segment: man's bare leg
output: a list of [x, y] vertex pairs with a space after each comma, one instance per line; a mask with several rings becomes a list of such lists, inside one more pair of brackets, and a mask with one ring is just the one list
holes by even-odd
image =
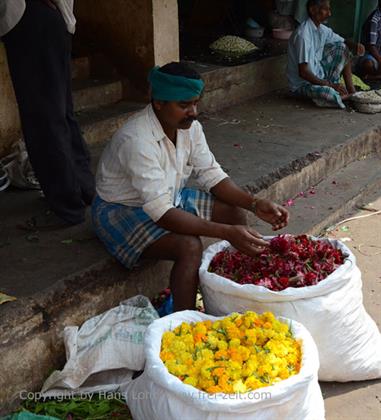
[[361, 74], [365, 81], [366, 80], [381, 80], [381, 66], [376, 70], [374, 63], [370, 60], [366, 60], [362, 63], [361, 70]]
[[356, 90], [353, 83], [352, 77], [352, 73], [351, 62], [349, 61], [345, 66], [342, 72], [348, 94], [352, 94], [356, 92]]
[[174, 302], [174, 311], [179, 311], [189, 309], [195, 309], [195, 305], [197, 290], [199, 282], [198, 270], [200, 266], [203, 248], [200, 238], [196, 236], [184, 235], [173, 233], [169, 233], [159, 239], [145, 250], [142, 255], [142, 258], [174, 261], [170, 276], [170, 286]]
[[[159, 239], [148, 247], [143, 253], [141, 259], [154, 259], [175, 261], [170, 276], [170, 286], [174, 301], [174, 311], [179, 311], [187, 309], [195, 309], [195, 305], [197, 290], [199, 282], [198, 272], [201, 262], [203, 249], [201, 239], [196, 236], [169, 233]], [[232, 225], [246, 225], [246, 213], [241, 209], [215, 200], [212, 213], [212, 221]]]

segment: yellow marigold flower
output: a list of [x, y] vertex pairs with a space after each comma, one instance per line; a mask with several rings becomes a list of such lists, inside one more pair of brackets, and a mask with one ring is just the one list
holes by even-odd
[[232, 393], [233, 391], [233, 387], [229, 382], [228, 383], [229, 379], [228, 375], [224, 374], [226, 375], [222, 375], [218, 380], [218, 385], [221, 387], [222, 391], [223, 392], [228, 393]]
[[228, 352], [225, 350], [220, 350], [215, 353], [215, 359], [218, 360], [227, 360], [229, 356], [228, 357]]
[[214, 386], [210, 386], [206, 391], [211, 394], [217, 393], [221, 393], [222, 391], [221, 387], [220, 387], [217, 385], [212, 385]]
[[221, 321], [217, 320], [219, 321], [215, 321], [212, 325], [212, 328], [213, 330], [217, 330], [221, 328]]
[[238, 347], [238, 351], [243, 361], [245, 361], [249, 358], [250, 354], [250, 350], [248, 348], [241, 345], [241, 346]]
[[226, 350], [228, 347], [228, 343], [226, 341], [218, 340], [217, 346], [219, 350]]
[[206, 349], [202, 349], [201, 352], [202, 358], [206, 360], [209, 359], [213, 360], [214, 359], [214, 355], [213, 351], [205, 348]]
[[194, 343], [199, 343], [208, 341], [207, 340], [207, 338], [205, 334], [201, 333], [195, 333], [194, 336]]
[[197, 378], [192, 376], [189, 376], [184, 379], [183, 383], [194, 386], [195, 388], [196, 386], [197, 388], [198, 382]]
[[172, 331], [168, 331], [163, 334], [162, 341], [166, 343], [166, 344], [170, 344], [176, 337], [176, 336]]
[[233, 388], [234, 392], [237, 393], [243, 393], [247, 392], [247, 388], [245, 384], [243, 383], [241, 379], [234, 383]]
[[192, 329], [191, 325], [190, 325], [187, 323], [183, 322], [180, 326], [180, 329], [181, 335], [190, 334], [192, 333]]
[[200, 372], [200, 376], [206, 379], [210, 379], [212, 378], [211, 369], [212, 371], [212, 366], [209, 365], [205, 365], [201, 368]]
[[217, 337], [213, 335], [209, 334], [208, 334], [206, 342], [207, 342], [208, 346], [212, 349], [216, 349], [218, 346], [219, 341]]
[[245, 333], [246, 335], [246, 340], [247, 344], [252, 345], [256, 343], [257, 335], [257, 333], [255, 329], [246, 329]]
[[203, 321], [203, 323], [207, 330], [210, 330], [212, 326], [212, 321], [210, 320], [205, 320], [207, 321]]
[[225, 372], [225, 368], [223, 367], [215, 367], [217, 368], [213, 369], [212, 374], [214, 376], [221, 377]]
[[241, 331], [233, 324], [228, 326], [227, 325], [226, 330], [229, 339], [240, 338], [241, 336]]
[[245, 384], [248, 390], [252, 390], [260, 388], [264, 386], [263, 382], [260, 381], [257, 377], [253, 376], [250, 376], [246, 379]]
[[254, 361], [250, 358], [243, 366], [242, 370], [242, 374], [244, 377], [248, 377], [254, 374], [254, 373], [257, 369], [258, 365], [256, 361]]
[[272, 313], [265, 313], [261, 315], [249, 311], [242, 315], [235, 313], [230, 316], [215, 322], [209, 320], [193, 324], [183, 323], [174, 329], [163, 334], [160, 356], [170, 373], [178, 377], [185, 383], [207, 392], [222, 392], [227, 393], [244, 392], [273, 384], [298, 373], [300, 369], [301, 357], [301, 343], [295, 340], [288, 325], [276, 319]]
[[164, 350], [160, 352], [160, 357], [164, 362], [170, 360], [174, 360], [175, 358], [174, 354], [171, 352], [169, 352]]
[[240, 340], [236, 338], [229, 340], [229, 346], [230, 350], [232, 348], [238, 348], [240, 345]]
[[238, 328], [239, 327], [243, 324], [243, 321], [241, 317], [240, 317], [235, 320], [235, 324]]
[[200, 334], [205, 335], [207, 331], [207, 327], [202, 323], [196, 323], [193, 329], [193, 334]]

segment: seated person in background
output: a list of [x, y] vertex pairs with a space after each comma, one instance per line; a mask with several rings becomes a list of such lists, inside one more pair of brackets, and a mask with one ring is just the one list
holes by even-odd
[[[342, 101], [356, 91], [352, 81], [351, 54], [348, 48], [354, 48], [359, 55], [364, 54], [364, 48], [362, 44], [356, 44], [345, 40], [323, 24], [331, 15], [330, 0], [308, 0], [307, 7], [309, 18], [297, 28], [289, 39], [288, 48], [288, 68], [287, 73], [290, 90], [297, 95], [311, 98], [316, 105], [324, 107], [335, 107], [346, 108]], [[339, 83], [341, 74], [344, 76], [345, 86]]]
[[364, 79], [373, 80], [381, 79], [381, 0], [378, 1], [378, 7], [371, 14], [366, 21], [363, 27], [363, 39], [365, 44], [366, 52], [364, 56], [360, 58], [357, 67], [358, 72]]
[[[93, 222], [98, 236], [111, 254], [115, 256], [125, 267], [132, 268], [140, 258], [174, 261], [170, 276], [170, 286], [173, 294], [174, 310], [194, 309], [198, 282], [198, 272], [203, 250], [200, 235], [228, 240], [236, 249], [253, 256], [268, 245], [257, 231], [247, 226], [246, 215], [242, 209], [251, 210], [260, 218], [272, 225], [274, 231], [287, 225], [289, 216], [286, 209], [265, 199], [256, 198], [237, 186], [220, 167], [208, 147], [201, 124], [197, 120], [197, 107], [204, 85], [200, 75], [184, 64], [172, 63], [151, 70], [149, 78], [151, 84], [152, 102], [145, 109], [130, 118], [106, 147], [100, 160], [96, 180], [97, 195], [93, 203]], [[186, 188], [186, 184], [192, 173], [200, 189]]]

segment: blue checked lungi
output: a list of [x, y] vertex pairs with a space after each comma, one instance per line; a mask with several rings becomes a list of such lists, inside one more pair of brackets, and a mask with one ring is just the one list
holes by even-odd
[[[150, 245], [163, 236], [170, 233], [170, 232], [160, 227], [143, 211], [142, 207], [134, 207], [121, 204], [107, 202], [96, 196], [92, 206], [92, 219], [96, 234], [106, 247], [109, 253], [119, 260], [126, 268], [133, 268], [137, 263], [143, 251]], [[190, 188], [185, 188], [180, 192], [181, 198], [180, 203], [178, 207], [188, 212], [207, 220], [211, 220], [214, 200], [213, 196], [209, 193]]]
[[[325, 79], [334, 84], [339, 84], [341, 74], [346, 64], [351, 58], [351, 54], [345, 44], [340, 42], [338, 43], [329, 44], [325, 46], [321, 63], [325, 74]], [[324, 107], [339, 107], [343, 109], [346, 108], [338, 92], [334, 89], [330, 87], [310, 84], [305, 84], [296, 91], [296, 94], [310, 98], [317, 106]]]

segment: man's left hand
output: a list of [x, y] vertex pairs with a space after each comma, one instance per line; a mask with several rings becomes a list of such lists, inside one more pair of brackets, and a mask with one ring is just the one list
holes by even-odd
[[255, 207], [255, 214], [260, 218], [266, 222], [272, 225], [272, 229], [275, 231], [283, 228], [288, 225], [289, 217], [289, 213], [284, 207], [265, 199], [257, 199]]

